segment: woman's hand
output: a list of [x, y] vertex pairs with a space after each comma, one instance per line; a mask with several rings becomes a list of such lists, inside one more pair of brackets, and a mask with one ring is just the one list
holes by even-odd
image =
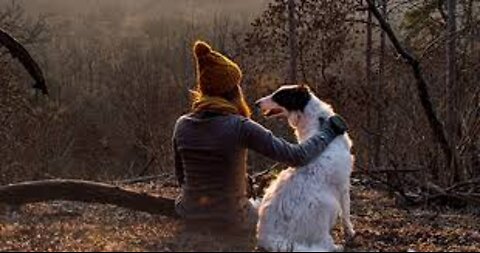
[[328, 120], [328, 122], [333, 131], [338, 135], [342, 135], [349, 130], [348, 127], [348, 126], [344, 119], [339, 115], [333, 115], [335, 116], [331, 116]]
[[338, 115], [336, 115], [329, 117], [324, 123], [320, 125], [320, 136], [321, 134], [323, 140], [328, 144], [336, 138], [337, 136], [345, 134], [346, 131], [348, 131], [348, 127], [346, 123], [342, 117]]

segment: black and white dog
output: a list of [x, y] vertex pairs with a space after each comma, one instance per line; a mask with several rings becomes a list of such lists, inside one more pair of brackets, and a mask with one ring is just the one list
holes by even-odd
[[[290, 168], [280, 173], [278, 177], [267, 189], [259, 208], [258, 239], [258, 246], [270, 251], [298, 251], [303, 252], [336, 251], [342, 250], [342, 247], [335, 245], [331, 233], [339, 215], [342, 219], [346, 237], [353, 238], [355, 234], [350, 218], [350, 179], [353, 163], [353, 157], [351, 151], [352, 142], [347, 134], [336, 138], [323, 153], [307, 165], [299, 168]], [[299, 142], [304, 141], [318, 132], [321, 124], [334, 114], [331, 106], [317, 98], [307, 86], [283, 86], [273, 94], [259, 100], [257, 104], [266, 117], [286, 117], [289, 123], [294, 130]]]

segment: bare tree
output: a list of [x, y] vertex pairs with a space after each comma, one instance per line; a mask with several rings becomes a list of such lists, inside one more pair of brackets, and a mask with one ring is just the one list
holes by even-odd
[[456, 155], [452, 149], [452, 146], [449, 142], [445, 128], [439, 119], [438, 115], [432, 103], [427, 83], [422, 70], [421, 65], [417, 58], [405, 49], [398, 39], [390, 25], [384, 18], [372, 0], [366, 0], [369, 9], [379, 22], [382, 29], [384, 30], [397, 51], [411, 67], [414, 75], [417, 81], [416, 85], [417, 93], [429, 123], [432, 130], [433, 137], [437, 140], [441, 147], [447, 161], [450, 165], [456, 161], [454, 157]]
[[[367, 12], [366, 31], [366, 53], [365, 51], [366, 57], [366, 86], [368, 87], [372, 87], [372, 69], [373, 61], [372, 57], [373, 53], [373, 27], [372, 21], [373, 23], [371, 12]], [[368, 112], [367, 119], [368, 125], [371, 126], [373, 120], [372, 117], [371, 108], [366, 111]], [[369, 150], [372, 150], [372, 144], [369, 140], [369, 146], [370, 146]]]
[[[378, 167], [382, 166], [382, 139], [384, 126], [385, 126], [383, 114], [384, 106], [383, 107], [384, 97], [384, 86], [386, 86], [385, 72], [386, 50], [386, 40], [385, 31], [381, 29], [380, 34], [380, 44], [379, 63], [379, 67], [377, 83], [376, 92], [376, 98], [377, 102], [375, 103], [376, 107], [376, 130], [377, 134], [375, 137], [375, 148], [374, 155], [375, 153], [374, 161], [376, 166]], [[384, 19], [388, 21], [388, 0], [381, 0], [381, 11]], [[389, 178], [390, 182], [393, 179]]]
[[[457, 101], [460, 87], [458, 86], [457, 79], [457, 69], [456, 65], [457, 53], [456, 54], [457, 42], [456, 36], [457, 28], [457, 16], [456, 12], [457, 6], [457, 0], [446, 0], [447, 4], [446, 4], [448, 13], [447, 20], [447, 33], [446, 56], [446, 96], [445, 96], [447, 107], [447, 115], [446, 126], [447, 130], [450, 134], [450, 144], [452, 145], [451, 150], [456, 153], [456, 146], [458, 139], [458, 119], [457, 114], [458, 105]], [[463, 174], [457, 166], [457, 161], [453, 161], [449, 166], [453, 174], [453, 181], [457, 182], [465, 178]], [[454, 157], [458, 157], [457, 153]]]
[[296, 31], [297, 27], [296, 25], [295, 8], [296, 10], [295, 0], [288, 0], [288, 8], [289, 30], [289, 37], [290, 59], [290, 64], [289, 77], [288, 79], [290, 83], [295, 84], [297, 81], [297, 44]]
[[249, 64], [254, 73], [269, 73], [273, 76], [287, 76], [288, 82], [302, 77], [302, 81], [309, 83], [317, 87], [322, 83], [327, 85], [331, 81], [329, 70], [338, 61], [345, 50], [345, 45], [350, 42], [350, 32], [352, 28], [348, 19], [354, 11], [351, 7], [353, 0], [327, 0], [323, 1], [307, 0], [298, 1], [288, 0], [275, 0], [269, 6], [265, 12], [253, 22], [251, 31], [247, 34], [244, 47], [245, 55], [254, 57], [249, 58]]

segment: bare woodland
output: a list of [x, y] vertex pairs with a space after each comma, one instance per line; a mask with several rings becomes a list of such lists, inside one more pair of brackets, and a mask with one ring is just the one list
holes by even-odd
[[[0, 45], [0, 209], [5, 215], [28, 213], [25, 223], [19, 228], [0, 218], [0, 232], [6, 240], [0, 239], [0, 250], [44, 249], [63, 250], [177, 250], [192, 249], [245, 250], [252, 246], [219, 246], [205, 238], [212, 247], [193, 245], [185, 235], [175, 237], [178, 224], [173, 209], [173, 200], [178, 190], [175, 183], [170, 139], [176, 119], [190, 108], [189, 91], [195, 84], [191, 45], [195, 39], [204, 39], [240, 63], [245, 75], [243, 86], [250, 103], [286, 83], [306, 83], [349, 122], [357, 166], [352, 181], [354, 222], [359, 229], [359, 235], [351, 250], [455, 250], [478, 251], [480, 247], [478, 208], [480, 204], [480, 8], [480, 2], [473, 0], [299, 0], [243, 1], [144, 0], [64, 1], [56, 0], [40, 1], [0, 0], [0, 28], [24, 46], [41, 70], [48, 92], [39, 90], [39, 79], [4, 45]], [[35, 218], [54, 211], [47, 203], [66, 203], [58, 200], [78, 202], [74, 218], [56, 217], [42, 219], [47, 230], [54, 229], [58, 220], [68, 224], [61, 228], [67, 235], [74, 226], [84, 229], [86, 220], [113, 212], [128, 216], [122, 225], [108, 216], [102, 222], [104, 228], [114, 224], [143, 238], [159, 237], [174, 240], [140, 248], [134, 244], [66, 246], [65, 239], [54, 245], [44, 245], [38, 240], [16, 234], [16, 229], [30, 230]], [[279, 169], [286, 168], [252, 153], [248, 162], [258, 194]], [[285, 122], [267, 121], [254, 114], [254, 119], [290, 140], [294, 139]], [[139, 224], [150, 220], [140, 212], [151, 214], [156, 227], [169, 227], [173, 231], [138, 229]], [[86, 208], [85, 203], [110, 204], [139, 212], [96, 205]], [[97, 228], [103, 236], [123, 240], [118, 234]]]

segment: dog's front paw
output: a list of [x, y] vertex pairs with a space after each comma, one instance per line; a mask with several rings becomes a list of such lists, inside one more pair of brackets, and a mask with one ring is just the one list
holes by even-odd
[[356, 236], [356, 233], [353, 228], [349, 228], [351, 229], [346, 229], [345, 232], [345, 241], [348, 243], [352, 243]]
[[343, 247], [345, 246], [339, 245], [334, 245], [332, 251], [333, 252], [343, 252], [345, 248]]

